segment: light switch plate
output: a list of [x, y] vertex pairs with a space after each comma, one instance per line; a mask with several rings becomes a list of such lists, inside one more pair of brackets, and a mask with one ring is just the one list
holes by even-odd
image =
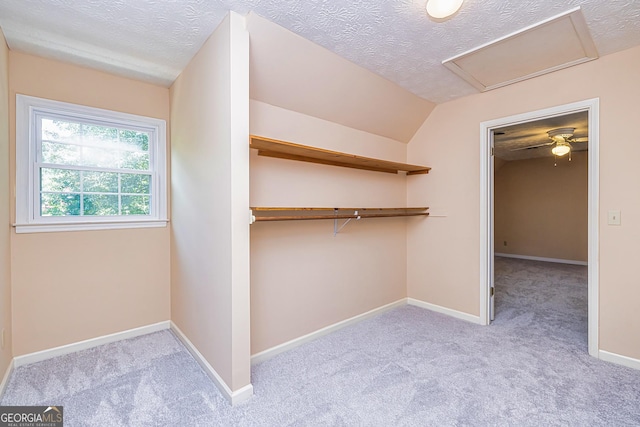
[[621, 212], [618, 210], [612, 210], [608, 211], [608, 225], [621, 225]]

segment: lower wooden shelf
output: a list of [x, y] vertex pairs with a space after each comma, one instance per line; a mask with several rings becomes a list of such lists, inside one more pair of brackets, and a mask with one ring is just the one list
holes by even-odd
[[379, 208], [335, 208], [313, 207], [251, 207], [256, 222], [267, 221], [317, 220], [323, 220], [375, 218], [394, 217], [425, 216], [429, 216], [428, 207]]

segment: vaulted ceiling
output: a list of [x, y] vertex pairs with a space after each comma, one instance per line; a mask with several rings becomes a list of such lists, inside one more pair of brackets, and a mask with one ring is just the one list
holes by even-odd
[[297, 0], [170, 0], [4, 0], [0, 4], [0, 25], [11, 49], [83, 64], [167, 85], [174, 80], [230, 9], [245, 14], [252, 11], [285, 28], [397, 84], [420, 97], [438, 103], [473, 93], [475, 89], [441, 65], [442, 61], [575, 7], [581, 7], [600, 56], [640, 44], [640, 2], [624, 0], [466, 0], [458, 14], [446, 22], [433, 22], [425, 13], [425, 0], [335, 0], [319, 1]]
[[[460, 11], [450, 19], [440, 23], [429, 19], [425, 11], [426, 0], [174, 0], [1, 0], [0, 5], [0, 25], [10, 49], [78, 64], [137, 79], [167, 86], [171, 84], [230, 10], [250, 15], [249, 30], [253, 38], [256, 32], [281, 40], [278, 25], [303, 41], [290, 38], [288, 44], [295, 47], [291, 53], [282, 46], [261, 43], [252, 38], [252, 58], [252, 70], [260, 69], [264, 78], [274, 63], [273, 57], [290, 55], [287, 62], [311, 73], [295, 55], [309, 56], [312, 51], [323, 57], [318, 47], [334, 54], [339, 60], [324, 55], [323, 69], [330, 70], [340, 63], [340, 69], [354, 76], [365, 76], [354, 68], [365, 70], [375, 76], [362, 79], [370, 84], [353, 85], [346, 97], [336, 73], [324, 76], [325, 83], [333, 85], [330, 91], [320, 84], [324, 77], [316, 73], [315, 79], [305, 79], [310, 85], [318, 83], [315, 95], [332, 92], [336, 97], [305, 105], [301, 95], [293, 107], [286, 96], [277, 93], [278, 77], [258, 79], [252, 71], [252, 97], [264, 101], [406, 142], [436, 104], [478, 92], [475, 88], [443, 65], [443, 61], [575, 8], [579, 7], [600, 56], [640, 45], [640, 1], [614, 0], [465, 0]], [[372, 99], [387, 99], [389, 105], [372, 108]], [[320, 108], [323, 103], [329, 105], [349, 104], [342, 109]], [[343, 114], [348, 109], [362, 114]], [[360, 101], [342, 102], [349, 97]]]

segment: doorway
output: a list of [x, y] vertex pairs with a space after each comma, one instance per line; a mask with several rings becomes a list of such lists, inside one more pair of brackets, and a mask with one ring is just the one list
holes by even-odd
[[480, 268], [481, 272], [480, 285], [480, 320], [482, 324], [489, 325], [493, 316], [494, 304], [494, 255], [495, 251], [494, 240], [495, 229], [494, 224], [494, 203], [495, 185], [494, 176], [496, 164], [494, 153], [494, 133], [499, 129], [544, 120], [585, 112], [588, 116], [588, 153], [588, 227], [588, 248], [587, 252], [588, 266], [588, 346], [590, 355], [597, 357], [598, 345], [598, 243], [597, 227], [598, 205], [598, 117], [599, 99], [593, 99], [480, 123], [481, 124], [481, 166], [480, 170], [481, 194], [481, 233]]

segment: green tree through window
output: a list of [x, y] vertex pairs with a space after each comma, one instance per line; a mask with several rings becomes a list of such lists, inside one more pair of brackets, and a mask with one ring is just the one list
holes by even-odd
[[151, 189], [150, 156], [149, 149], [149, 133], [130, 129], [68, 121], [55, 118], [41, 117], [41, 130], [42, 164], [40, 170], [41, 216], [103, 216], [126, 215], [150, 215]]
[[164, 120], [33, 97], [17, 94], [16, 99], [16, 232], [35, 232], [165, 226], [167, 222], [166, 125]]

